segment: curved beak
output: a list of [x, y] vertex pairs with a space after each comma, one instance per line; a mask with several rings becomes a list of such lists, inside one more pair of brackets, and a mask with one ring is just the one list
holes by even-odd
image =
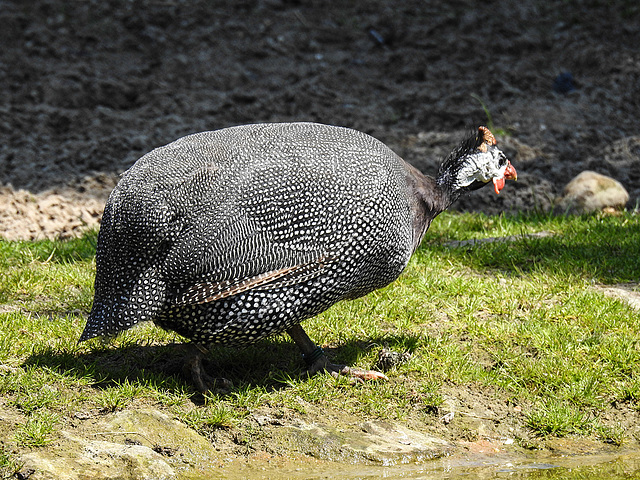
[[494, 190], [497, 195], [505, 187], [506, 179], [513, 180], [517, 180], [517, 173], [515, 169], [509, 161], [507, 161], [507, 166], [504, 173], [503, 177], [499, 178], [493, 178]]

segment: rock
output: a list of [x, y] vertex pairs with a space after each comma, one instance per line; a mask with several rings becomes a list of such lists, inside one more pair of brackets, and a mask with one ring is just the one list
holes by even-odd
[[453, 445], [442, 439], [409, 429], [397, 423], [380, 421], [367, 421], [361, 425], [362, 431], [358, 432], [340, 430], [333, 427], [313, 423], [309, 425], [300, 419], [296, 425], [286, 426], [292, 441], [292, 446], [301, 453], [324, 460], [366, 464], [391, 465], [403, 463], [421, 462], [449, 455], [454, 449]]
[[[362, 437], [368, 444], [363, 449], [371, 458], [376, 459], [383, 464], [389, 464], [394, 462], [403, 463], [441, 457], [451, 452], [453, 446], [442, 439], [409, 429], [397, 423], [381, 421], [369, 421], [364, 423], [362, 428], [366, 432]], [[352, 448], [357, 449], [357, 445], [351, 445]]]
[[[243, 474], [237, 469], [252, 465], [246, 457], [238, 459], [237, 440], [230, 446], [214, 442], [166, 414], [154, 409], [123, 410], [94, 422], [87, 421], [83, 429], [67, 429], [60, 431], [56, 441], [45, 448], [34, 449], [18, 457], [21, 466], [20, 475], [31, 480], [115, 480], [223, 478], [226, 469], [231, 469], [233, 478], [253, 478], [255, 475]], [[423, 432], [412, 430], [396, 422], [368, 421], [351, 425], [347, 428], [309, 422], [307, 418], [277, 419], [258, 414], [253, 419], [260, 427], [254, 431], [258, 437], [265, 435], [273, 452], [287, 452], [285, 457], [276, 458], [271, 452], [257, 449], [255, 458], [260, 469], [277, 468], [278, 462], [290, 462], [299, 455], [312, 457], [320, 461], [340, 462], [363, 465], [386, 465], [420, 463], [452, 454], [456, 448], [451, 443]], [[309, 467], [308, 459], [290, 464], [298, 467]], [[241, 438], [242, 443], [252, 444], [252, 439]], [[321, 463], [313, 463], [313, 469], [319, 467]], [[280, 478], [289, 478], [285, 475], [274, 475]], [[260, 478], [272, 478], [268, 475]]]
[[90, 436], [85, 432], [86, 439], [67, 431], [61, 431], [59, 440], [47, 449], [37, 449], [20, 457], [23, 472], [30, 472], [30, 480], [84, 480], [90, 478], [96, 480], [128, 479], [135, 480], [151, 480], [184, 478], [189, 473], [195, 478], [209, 478], [217, 469], [215, 461], [218, 455], [214, 446], [205, 438], [183, 424], [159, 411], [141, 409], [133, 411], [123, 411], [107, 417], [97, 426], [98, 430]]
[[116, 443], [108, 441], [80, 439], [66, 432], [61, 432], [61, 438], [60, 445], [64, 445], [69, 454], [65, 455], [60, 452], [37, 450], [22, 456], [23, 466], [21, 470], [31, 472], [29, 478], [35, 480], [77, 480], [91, 478], [109, 480], [114, 479], [177, 479], [176, 473], [160, 454], [145, 446], [141, 445]]
[[384, 372], [386, 372], [394, 368], [409, 362], [411, 358], [411, 354], [408, 352], [397, 352], [390, 349], [386, 345], [379, 353], [377, 362], [375, 368], [379, 369]]
[[600, 291], [610, 297], [619, 299], [628, 304], [632, 308], [640, 312], [640, 292], [639, 290], [640, 284], [636, 283], [629, 283], [627, 284], [620, 284], [609, 286], [603, 285], [594, 287], [594, 289]]
[[183, 468], [187, 465], [197, 465], [202, 468], [215, 470], [215, 459], [217, 455], [215, 446], [204, 437], [184, 424], [157, 410], [149, 409], [140, 409], [138, 410], [125, 410], [117, 413], [105, 424], [105, 430], [119, 436], [120, 440], [128, 439], [135, 441], [139, 441], [143, 444], [152, 448], [156, 451], [171, 451], [176, 452], [180, 462], [179, 467]]
[[568, 183], [564, 190], [564, 195], [561, 201], [561, 206], [566, 210], [582, 213], [597, 211], [610, 207], [615, 208], [624, 208], [629, 199], [629, 194], [619, 181], [592, 171], [584, 171], [577, 176]]

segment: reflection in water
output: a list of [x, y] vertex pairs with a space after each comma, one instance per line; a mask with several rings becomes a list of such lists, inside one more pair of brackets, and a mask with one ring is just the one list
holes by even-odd
[[241, 478], [278, 480], [291, 479], [329, 479], [338, 478], [352, 480], [395, 479], [420, 480], [444, 479], [455, 480], [508, 478], [513, 479], [594, 479], [611, 480], [640, 478], [640, 451], [628, 451], [613, 455], [570, 456], [535, 458], [476, 458], [472, 461], [450, 458], [439, 459], [422, 465], [397, 465], [388, 467], [334, 464], [327, 462], [310, 462], [273, 465], [257, 464], [245, 465], [221, 476], [223, 478], [236, 480]]

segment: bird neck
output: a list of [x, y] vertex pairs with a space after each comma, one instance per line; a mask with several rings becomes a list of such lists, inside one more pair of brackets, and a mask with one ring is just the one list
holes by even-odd
[[436, 190], [438, 191], [442, 202], [442, 209], [440, 212], [445, 210], [457, 200], [461, 196], [465, 189], [459, 186], [455, 174], [449, 169], [439, 171], [438, 176], [434, 181]]
[[414, 250], [418, 247], [432, 220], [439, 214], [445, 210], [459, 197], [461, 192], [455, 190], [435, 179], [424, 174], [411, 165], [407, 164], [407, 183], [412, 195], [413, 201], [412, 210], [414, 241]]
[[470, 167], [474, 172], [477, 168], [474, 161], [470, 161], [469, 155], [476, 151], [478, 140], [477, 136], [471, 136], [452, 151], [449, 154], [442, 162], [438, 170], [438, 174], [435, 180], [436, 187], [440, 194], [443, 202], [443, 210], [447, 208], [457, 200], [463, 193], [480, 188], [483, 184], [468, 176]]

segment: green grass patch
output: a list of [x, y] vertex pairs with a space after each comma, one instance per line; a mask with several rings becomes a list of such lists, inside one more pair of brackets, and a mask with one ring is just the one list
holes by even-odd
[[[17, 427], [14, 440], [21, 446], [45, 446], [76, 411], [95, 410], [106, 413], [150, 403], [201, 432], [237, 428], [252, 412], [268, 407], [272, 411], [304, 414], [324, 406], [363, 418], [377, 418], [437, 424], [447, 409], [444, 395], [455, 395], [456, 389], [487, 392], [522, 406], [523, 424], [534, 435], [591, 435], [616, 444], [624, 437], [621, 427], [602, 413], [621, 405], [640, 411], [640, 329], [637, 312], [624, 302], [606, 296], [593, 285], [637, 282], [640, 277], [640, 224], [636, 215], [567, 217], [534, 214], [511, 216], [445, 213], [436, 220], [400, 280], [357, 301], [345, 302], [304, 323], [308, 334], [322, 345], [333, 361], [363, 368], [373, 368], [382, 347], [410, 354], [410, 359], [388, 371], [389, 382], [354, 385], [346, 379], [322, 375], [306, 378], [296, 346], [284, 335], [275, 336], [246, 349], [215, 347], [208, 358], [207, 369], [234, 382], [229, 393], [202, 397], [180, 376], [180, 336], [146, 324], [112, 339], [77, 343], [91, 304], [95, 266], [95, 233], [67, 242], [0, 242], [0, 389], [5, 405], [25, 420]], [[11, 470], [11, 459], [0, 452], [0, 468]]]
[[0, 445], [0, 478], [4, 480], [4, 479], [8, 479], [15, 478], [15, 476], [22, 467], [22, 464], [17, 460], [15, 455], [9, 451], [4, 445]]
[[60, 419], [57, 414], [43, 408], [27, 418], [26, 422], [18, 427], [15, 437], [19, 445], [30, 447], [42, 447], [52, 442], [54, 438], [53, 433], [58, 424]]
[[572, 404], [553, 399], [543, 401], [536, 405], [527, 416], [527, 425], [534, 430], [545, 434], [549, 434], [557, 436], [565, 436], [571, 434], [586, 435], [592, 433], [594, 427], [592, 420], [589, 415]]

